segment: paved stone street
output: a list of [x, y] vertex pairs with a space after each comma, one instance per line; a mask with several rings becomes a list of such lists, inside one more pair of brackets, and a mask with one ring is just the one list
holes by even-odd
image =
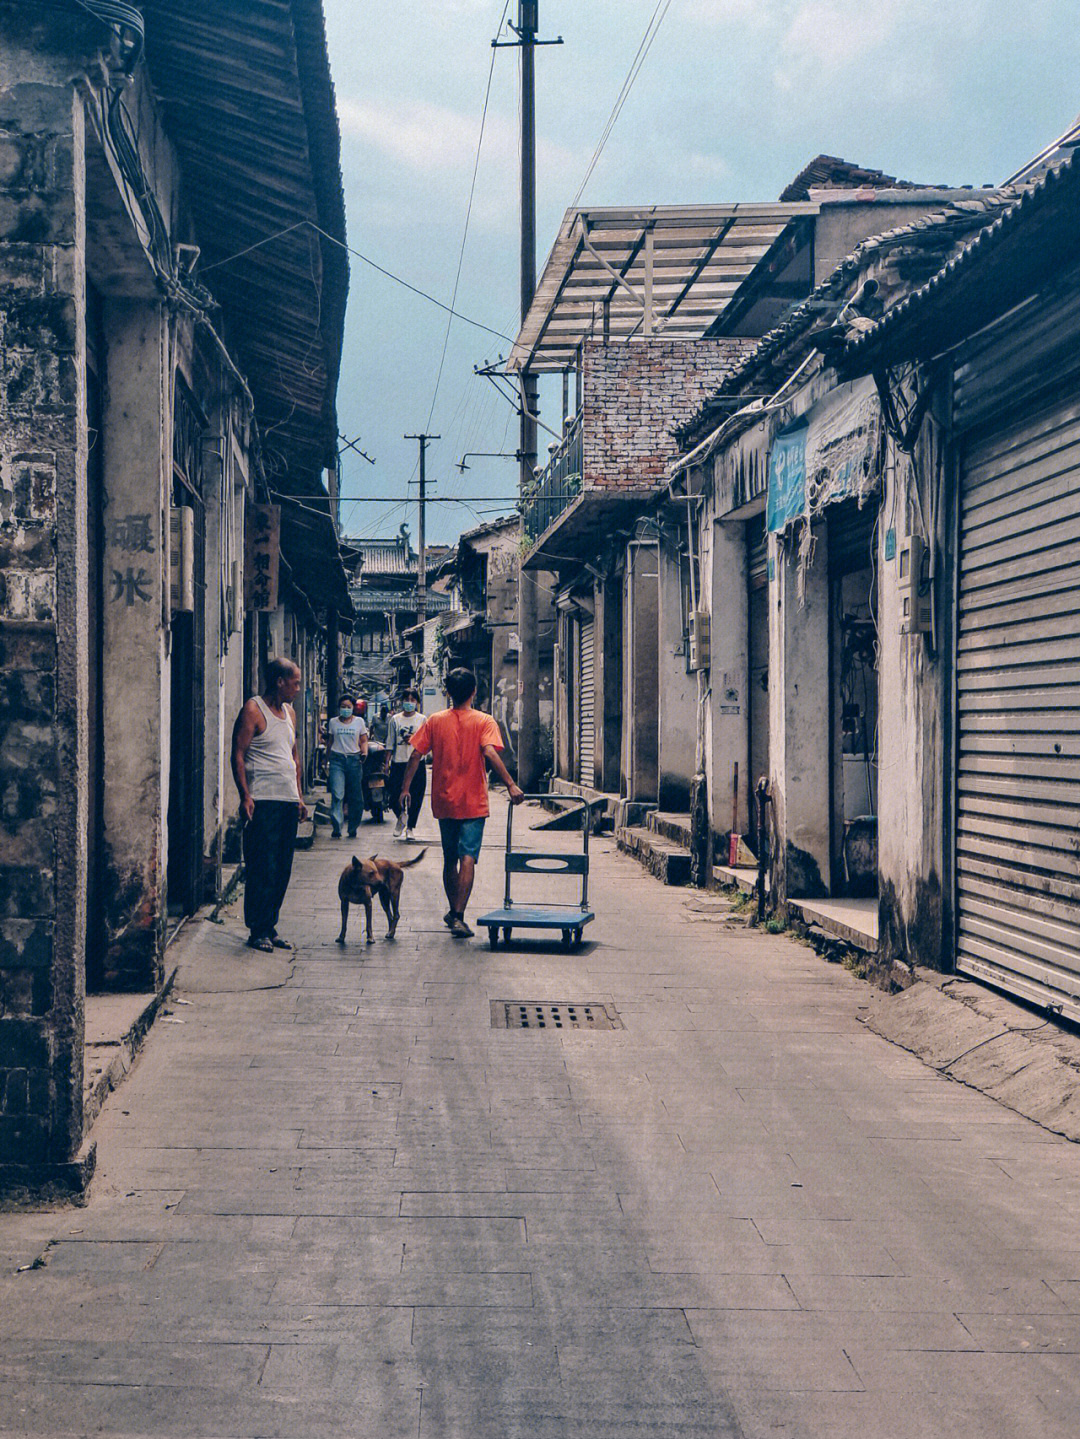
[[[1075, 1436], [1080, 1398], [1080, 1150], [927, 1068], [860, 1025], [867, 987], [788, 938], [745, 932], [718, 898], [660, 887], [604, 839], [596, 844], [593, 941], [578, 955], [535, 943], [491, 954], [483, 937], [462, 945], [444, 931], [437, 851], [407, 876], [399, 940], [364, 947], [356, 910], [347, 951], [337, 949], [336, 875], [349, 850], [322, 838], [298, 859], [282, 930], [298, 942], [296, 961], [222, 955], [223, 931], [196, 925], [172, 1003], [96, 1126], [100, 1165], [88, 1208], [0, 1217], [0, 1434], [330, 1439], [605, 1439], [743, 1435], [747, 1439], [973, 1439]], [[601, 1002], [619, 1013], [622, 1031], [493, 1029], [491, 1001]], [[497, 800], [473, 913], [499, 898], [503, 810]], [[535, 843], [567, 848], [574, 836], [547, 835]]]

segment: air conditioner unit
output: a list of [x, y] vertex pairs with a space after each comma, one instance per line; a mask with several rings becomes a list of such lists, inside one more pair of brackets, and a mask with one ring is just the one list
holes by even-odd
[[173, 613], [193, 612], [195, 608], [194, 510], [186, 505], [170, 508], [170, 587], [171, 609]]
[[710, 663], [711, 623], [711, 612], [699, 609], [690, 614], [688, 667], [690, 671], [708, 670]]

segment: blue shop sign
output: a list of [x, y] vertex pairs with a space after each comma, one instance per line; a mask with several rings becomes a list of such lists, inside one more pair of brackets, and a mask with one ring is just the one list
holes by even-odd
[[781, 532], [793, 521], [806, 513], [806, 449], [807, 423], [803, 422], [777, 435], [770, 455], [767, 512], [767, 527], [769, 532]]

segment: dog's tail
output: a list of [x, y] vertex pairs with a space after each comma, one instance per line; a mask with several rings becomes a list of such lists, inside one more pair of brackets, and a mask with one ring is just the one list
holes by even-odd
[[420, 862], [424, 857], [426, 853], [426, 847], [412, 858], [408, 860], [397, 861], [401, 868], [408, 868], [413, 866]]

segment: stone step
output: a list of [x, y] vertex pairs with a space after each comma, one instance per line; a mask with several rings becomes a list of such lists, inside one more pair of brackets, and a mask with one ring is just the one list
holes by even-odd
[[691, 822], [689, 814], [652, 810], [645, 816], [645, 824], [647, 829], [658, 836], [684, 848], [689, 849], [691, 844]]
[[690, 854], [686, 848], [660, 836], [643, 827], [631, 826], [616, 829], [616, 842], [619, 849], [635, 858], [653, 875], [667, 885], [684, 886], [690, 882]]

